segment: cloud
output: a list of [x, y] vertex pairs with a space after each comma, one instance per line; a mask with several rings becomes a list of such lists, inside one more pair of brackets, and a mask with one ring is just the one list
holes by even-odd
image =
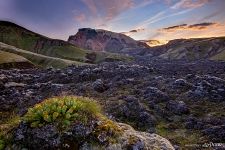
[[201, 19], [202, 21], [211, 19], [212, 18], [220, 14], [225, 10], [223, 9], [219, 9], [221, 10], [218, 10], [206, 16]]
[[83, 13], [80, 14], [75, 16], [75, 19], [78, 23], [82, 23], [86, 21], [86, 15]]
[[181, 31], [190, 30], [194, 30], [198, 31], [199, 30], [203, 30], [218, 26], [222, 26], [218, 23], [208, 22], [203, 22], [205, 23], [194, 24], [190, 25], [184, 24], [173, 26], [165, 28], [158, 30], [161, 32], [172, 32]]
[[194, 30], [201, 30], [206, 29], [212, 27], [219, 26], [219, 24], [217, 23], [201, 23], [197, 24], [189, 25], [189, 27], [187, 28]]
[[186, 8], [197, 8], [202, 6], [212, 1], [213, 0], [182, 0], [176, 3], [172, 6], [169, 8], [173, 9]]
[[149, 26], [151, 24], [158, 22], [162, 20], [176, 16], [178, 16], [186, 13], [194, 9], [192, 8], [188, 9], [187, 9], [177, 12], [167, 15], [164, 14], [167, 14], [167, 10], [162, 11], [158, 13], [152, 17], [140, 23], [137, 27], [138, 28], [143, 28]]
[[121, 32], [121, 33], [126, 35], [129, 36], [133, 35], [133, 34], [142, 32], [146, 30], [147, 29], [141, 28], [139, 29], [135, 29], [131, 30], [128, 32]]
[[[200, 24], [187, 25], [187, 29], [185, 30], [174, 30], [174, 32], [170, 32], [159, 30], [155, 32], [155, 34], [150, 35], [149, 34], [148, 39], [155, 39], [166, 40], [177, 39], [186, 38], [184, 39], [193, 38], [200, 38], [213, 37], [217, 37], [224, 36], [225, 34], [224, 25], [225, 21], [223, 24], [207, 24], [203, 23], [203, 24], [198, 23]], [[190, 26], [193, 28], [188, 28]], [[170, 31], [172, 31], [171, 29]]]
[[170, 26], [172, 27], [163, 28], [163, 30], [170, 31], [178, 30], [182, 30], [187, 28], [187, 24], [180, 24], [182, 25]]
[[95, 4], [95, 1], [93, 0], [82, 0], [83, 3], [90, 9], [91, 13], [96, 14], [97, 14], [97, 8]]
[[132, 32], [132, 33], [144, 31], [146, 29], [140, 28], [142, 29], [135, 29], [128, 32]]
[[134, 3], [133, 0], [122, 0], [124, 1], [118, 0], [82, 0], [83, 3], [87, 6], [90, 11], [92, 16], [96, 17], [100, 17], [104, 19], [102, 20], [109, 21], [111, 20], [120, 14], [124, 11], [133, 7], [134, 7]]

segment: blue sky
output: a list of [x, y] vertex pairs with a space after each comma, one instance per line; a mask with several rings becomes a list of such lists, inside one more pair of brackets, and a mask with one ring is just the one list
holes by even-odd
[[29, 29], [47, 36], [60, 39], [67, 40], [68, 37], [75, 34], [79, 28], [87, 27], [104, 29], [116, 32], [121, 32], [132, 37], [133, 38], [138, 40], [149, 39], [168, 40], [180, 38], [208, 37], [213, 36], [225, 36], [225, 10], [224, 12], [225, 4], [225, 0], [0, 0], [0, 20], [8, 20], [16, 23]]

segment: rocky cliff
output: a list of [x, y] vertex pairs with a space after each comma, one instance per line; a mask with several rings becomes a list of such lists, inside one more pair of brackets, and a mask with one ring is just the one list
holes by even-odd
[[103, 51], [119, 53], [125, 51], [123, 50], [129, 49], [144, 48], [148, 47], [148, 45], [144, 43], [137, 41], [123, 34], [119, 33], [112, 32], [104, 30], [99, 29], [83, 28], [81, 30], [80, 28], [78, 32], [76, 35], [72, 36], [69, 37], [68, 42], [82, 48], [97, 51]]

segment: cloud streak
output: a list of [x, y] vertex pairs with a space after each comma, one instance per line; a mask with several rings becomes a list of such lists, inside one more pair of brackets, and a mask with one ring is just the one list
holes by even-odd
[[132, 36], [130, 35], [138, 33], [145, 31], [147, 29], [141, 28], [139, 29], [135, 29], [131, 30], [128, 32], [122, 32], [120, 33], [124, 34], [128, 36]]
[[220, 24], [219, 23], [207, 22], [203, 22], [205, 23], [194, 24], [190, 25], [184, 24], [173, 26], [161, 29], [158, 30], [161, 32], [175, 32], [179, 31], [192, 30], [197, 30], [195, 31], [208, 29], [210, 28], [220, 26]]
[[178, 2], [171, 7], [172, 9], [187, 8], [197, 8], [202, 6], [212, 1], [213, 0], [180, 0], [182, 1]]

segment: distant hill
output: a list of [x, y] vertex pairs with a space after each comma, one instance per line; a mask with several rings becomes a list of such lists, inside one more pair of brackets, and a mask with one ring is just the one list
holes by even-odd
[[[114, 54], [112, 54], [104, 52], [95, 52], [82, 49], [75, 46], [65, 41], [55, 39], [51, 39], [49, 38], [33, 32], [13, 23], [5, 21], [0, 21], [0, 42], [13, 46], [20, 49], [29, 51], [33, 53], [38, 54], [49, 57], [56, 58], [83, 63], [98, 63], [104, 61], [108, 61], [127, 60], [127, 57]], [[26, 57], [28, 56], [24, 57], [30, 60], [32, 58], [28, 58]]]
[[144, 48], [149, 47], [148, 45], [142, 42], [137, 41], [123, 34], [100, 29], [82, 28], [83, 29], [79, 29], [78, 33], [75, 35], [69, 37], [68, 42], [82, 48], [91, 50], [96, 51], [100, 51], [117, 53], [121, 53], [127, 50], [127, 49], [131, 49]]
[[221, 60], [225, 60], [225, 37], [212, 37], [210, 38], [204, 38], [184, 39], [178, 39], [169, 41], [167, 44], [159, 46], [153, 47], [140, 51], [139, 54], [143, 56], [149, 55], [153, 56], [157, 56], [164, 59], [171, 59], [171, 60], [175, 59], [196, 60], [202, 59]]

